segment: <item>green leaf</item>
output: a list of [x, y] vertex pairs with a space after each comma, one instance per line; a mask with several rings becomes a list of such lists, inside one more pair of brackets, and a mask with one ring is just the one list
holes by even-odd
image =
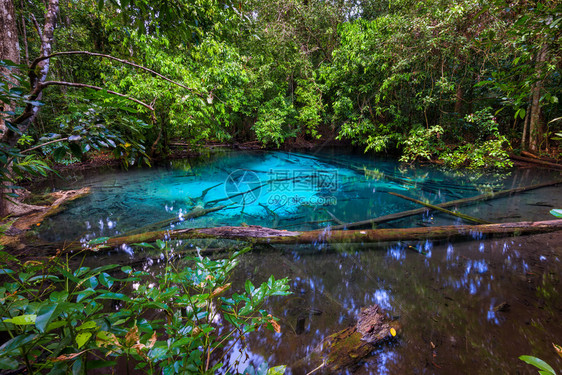
[[105, 287], [110, 288], [112, 287], [114, 282], [110, 275], [104, 272], [99, 276], [100, 281]]
[[13, 318], [9, 318], [4, 320], [4, 322], [11, 323], [15, 325], [30, 325], [35, 324], [35, 323], [37, 316], [36, 314], [25, 314], [23, 315], [17, 316]]
[[92, 332], [82, 332], [76, 335], [76, 343], [78, 347], [78, 349], [82, 348], [85, 345], [92, 335]]
[[14, 370], [18, 368], [19, 367], [19, 363], [17, 360], [7, 357], [9, 358], [1, 358], [0, 361], [0, 369], [3, 370]]
[[0, 356], [4, 353], [8, 353], [15, 349], [17, 349], [21, 347], [34, 340], [37, 336], [36, 334], [31, 334], [27, 335], [20, 335], [8, 341], [1, 346], [0, 347]]
[[91, 320], [84, 323], [77, 328], [78, 331], [83, 330], [85, 330], [97, 328], [97, 324], [95, 321]]
[[53, 302], [58, 302], [58, 303], [67, 301], [68, 296], [68, 292], [64, 291], [54, 291], [56, 292], [52, 292], [49, 297], [49, 300]]
[[86, 298], [95, 293], [96, 292], [92, 289], [87, 289], [77, 294], [76, 301], [77, 302], [79, 302]]
[[65, 326], [67, 323], [67, 321], [63, 320], [59, 321], [56, 321], [49, 324], [46, 329], [46, 332], [49, 332], [58, 328]]
[[99, 284], [97, 278], [94, 276], [93, 276], [89, 278], [89, 282], [90, 286], [91, 289], [95, 289], [98, 285]]
[[83, 362], [81, 358], [79, 358], [75, 360], [72, 367], [72, 375], [79, 375], [83, 374]]
[[39, 331], [43, 333], [48, 325], [55, 311], [58, 306], [58, 303], [50, 303], [41, 308], [38, 313], [37, 317], [35, 321], [35, 324]]
[[280, 366], [278, 366], [268, 369], [267, 374], [268, 375], [282, 375], [284, 374], [286, 370], [286, 366], [284, 365]]
[[519, 359], [527, 363], [536, 367], [541, 370], [546, 371], [546, 374], [557, 375], [552, 367], [542, 360], [533, 356], [523, 355], [519, 357]]
[[562, 218], [562, 209], [552, 209], [550, 212], [550, 214], [558, 218]]
[[105, 243], [109, 238], [110, 237], [101, 237], [94, 239], [88, 242], [88, 245], [96, 245]]

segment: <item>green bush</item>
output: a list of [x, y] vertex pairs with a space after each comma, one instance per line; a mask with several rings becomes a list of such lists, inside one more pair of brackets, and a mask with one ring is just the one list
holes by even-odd
[[440, 141], [440, 137], [443, 132], [443, 127], [437, 125], [427, 129], [420, 127], [412, 129], [407, 137], [403, 142], [404, 147], [403, 150], [403, 154], [400, 159], [400, 161], [407, 162], [413, 162], [421, 158], [430, 160], [434, 155], [439, 154], [439, 148], [442, 147], [442, 142]]
[[[55, 257], [46, 262], [29, 261], [22, 264], [6, 253], [1, 253], [4, 264], [12, 263], [13, 267], [0, 269], [0, 273], [7, 279], [0, 288], [0, 329], [11, 338], [0, 346], [0, 369], [21, 369], [30, 374], [46, 373], [53, 374], [84, 374], [88, 369], [115, 366], [119, 357], [132, 362], [137, 369], [149, 374], [183, 374], [190, 373], [213, 374], [219, 369], [226, 373], [230, 370], [222, 363], [228, 348], [220, 355], [218, 349], [242, 339], [244, 335], [261, 327], [279, 330], [277, 319], [262, 309], [263, 302], [270, 296], [281, 296], [289, 294], [288, 279], [275, 280], [273, 276], [257, 287], [247, 280], [243, 292], [228, 293], [231, 288], [229, 277], [242, 252], [236, 252], [227, 259], [213, 260], [199, 256], [189, 259], [194, 266], [180, 269], [168, 261], [163, 272], [156, 275], [115, 265], [93, 268], [81, 266], [73, 270], [69, 265], [69, 259]], [[157, 242], [157, 248], [168, 255], [168, 248], [165, 243]], [[230, 324], [219, 330], [216, 321], [225, 321]], [[276, 368], [281, 374], [284, 368]]]

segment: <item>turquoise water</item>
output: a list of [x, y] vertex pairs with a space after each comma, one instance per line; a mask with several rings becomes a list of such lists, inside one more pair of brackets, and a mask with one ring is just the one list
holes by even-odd
[[[308, 154], [277, 152], [221, 152], [199, 160], [176, 161], [164, 167], [75, 176], [66, 187], [91, 187], [92, 193], [84, 199], [71, 203], [68, 209], [44, 222], [42, 232], [44, 238], [51, 241], [74, 240], [80, 239], [84, 241], [94, 238], [122, 234], [160, 221], [177, 218], [177, 222], [159, 229], [232, 225], [261, 225], [275, 228], [308, 230], [322, 228], [342, 222], [349, 223], [420, 207], [416, 204], [387, 193], [392, 192], [435, 203], [473, 196], [489, 191], [535, 183], [549, 177], [535, 175], [525, 178], [516, 173], [478, 176], [473, 175], [461, 176], [433, 167], [416, 169], [402, 166], [390, 160], [379, 160], [362, 156], [331, 153]], [[463, 212], [486, 220], [498, 222], [523, 219], [522, 215], [506, 210], [490, 210], [490, 203], [465, 208]], [[410, 218], [385, 225], [402, 227], [439, 225], [458, 223], [458, 219], [441, 213]], [[195, 208], [215, 208], [221, 206], [226, 207], [200, 217], [184, 220], [184, 216]], [[548, 210], [544, 209], [541, 217], [548, 218]], [[546, 206], [557, 202], [543, 202]]]
[[[401, 320], [404, 330], [395, 343], [381, 347], [355, 371], [360, 374], [440, 374], [537, 373], [516, 358], [523, 354], [534, 354], [561, 369], [562, 361], [554, 354], [551, 343], [562, 343], [560, 279], [562, 272], [562, 242], [559, 235], [547, 234], [539, 236], [497, 239], [475, 236], [474, 240], [461, 242], [415, 242], [296, 246], [277, 246], [246, 254], [232, 279], [235, 284], [251, 278], [255, 285], [272, 275], [291, 278], [292, 296], [272, 301], [268, 308], [281, 318], [282, 333], [261, 332], [250, 337], [240, 369], [249, 363], [288, 364], [292, 374], [304, 374], [313, 369], [303, 359], [327, 336], [352, 324], [360, 308], [377, 303]], [[387, 194], [393, 192], [435, 203], [562, 178], [561, 173], [534, 169], [516, 169], [498, 174], [459, 173], [433, 166], [412, 168], [393, 161], [345, 153], [340, 150], [329, 150], [313, 154], [278, 152], [218, 152], [199, 159], [179, 161], [155, 168], [78, 174], [58, 183], [58, 187], [75, 188], [90, 186], [93, 192], [86, 198], [72, 202], [66, 210], [42, 223], [41, 236], [49, 241], [82, 240], [127, 233], [160, 221], [176, 218], [176, 223], [161, 225], [161, 229], [253, 224], [296, 230], [326, 228], [340, 221], [349, 223], [420, 207], [415, 203]], [[562, 186], [544, 188], [513, 196], [459, 208], [461, 212], [493, 222], [551, 219], [549, 209], [562, 206]], [[139, 249], [126, 248], [116, 251], [98, 252], [89, 261], [100, 263], [135, 261], [135, 267], [158, 270], [158, 256], [145, 253]], [[431, 226], [462, 223], [460, 219], [439, 213], [428, 213], [385, 223], [382, 227]], [[223, 209], [193, 219], [181, 220], [196, 207], [211, 208], [219, 206]], [[243, 348], [235, 347], [230, 360], [235, 361]], [[504, 301], [510, 306], [506, 312], [495, 309]], [[305, 325], [297, 330], [298, 321]]]

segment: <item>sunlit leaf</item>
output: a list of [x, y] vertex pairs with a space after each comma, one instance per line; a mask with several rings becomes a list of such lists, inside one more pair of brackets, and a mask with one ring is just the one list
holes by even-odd
[[97, 327], [97, 323], [94, 321], [88, 321], [84, 323], [75, 329], [79, 330], [78, 331], [82, 330], [86, 330], [93, 329]]
[[12, 318], [4, 319], [4, 322], [11, 323], [15, 325], [30, 325], [35, 324], [35, 323], [37, 316], [36, 314], [26, 314], [18, 316]]
[[92, 335], [92, 332], [82, 332], [76, 335], [76, 343], [79, 349], [83, 347], [85, 345]]
[[544, 371], [548, 374], [556, 375], [556, 374], [553, 368], [544, 361], [534, 356], [523, 355], [519, 357], [519, 359]]
[[286, 366], [284, 365], [280, 366], [278, 366], [270, 368], [267, 371], [267, 375], [281, 375], [285, 374], [286, 370]]

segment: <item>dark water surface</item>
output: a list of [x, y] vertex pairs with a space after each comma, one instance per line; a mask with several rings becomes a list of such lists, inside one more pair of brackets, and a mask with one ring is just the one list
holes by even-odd
[[[352, 324], [360, 308], [376, 303], [400, 318], [404, 328], [396, 342], [380, 347], [356, 372], [362, 374], [434, 373], [445, 374], [537, 373], [533, 368], [516, 359], [521, 354], [538, 355], [557, 369], [562, 369], [562, 361], [556, 357], [551, 342], [562, 344], [562, 297], [560, 293], [562, 269], [562, 236], [554, 234], [503, 239], [483, 238], [476, 233], [473, 241], [443, 242], [324, 245], [320, 242], [312, 246], [280, 246], [246, 254], [236, 272], [235, 280], [252, 279], [255, 285], [271, 275], [290, 278], [293, 295], [273, 301], [269, 307], [282, 319], [282, 333], [259, 332], [250, 338], [247, 363], [268, 361], [270, 365], [301, 363], [292, 373], [305, 373], [312, 370], [303, 359], [327, 336]], [[59, 186], [71, 188], [90, 186], [93, 192], [86, 198], [73, 202], [67, 210], [43, 223], [40, 235], [48, 241], [83, 240], [120, 234], [160, 221], [182, 216], [197, 206], [206, 208], [226, 205], [223, 209], [195, 219], [185, 220], [161, 229], [252, 224], [296, 230], [327, 228], [335, 223], [332, 215], [342, 222], [353, 222], [420, 207], [413, 203], [387, 193], [394, 192], [435, 203], [559, 179], [561, 173], [532, 169], [516, 169], [499, 174], [458, 173], [434, 167], [410, 169], [393, 161], [343, 153], [339, 150], [310, 154], [275, 152], [219, 152], [198, 160], [174, 162], [164, 167], [73, 176]], [[460, 212], [493, 222], [553, 219], [548, 210], [562, 207], [562, 186], [545, 188], [460, 208]], [[431, 213], [389, 222], [380, 227], [405, 227], [462, 224], [460, 219], [439, 213]], [[143, 260], [142, 250], [125, 247], [117, 251], [98, 255], [92, 262], [115, 262], [139, 259], [142, 268], [158, 267], [153, 260]], [[497, 309], [505, 302], [510, 308]], [[197, 246], [212, 246], [199, 242]]]

